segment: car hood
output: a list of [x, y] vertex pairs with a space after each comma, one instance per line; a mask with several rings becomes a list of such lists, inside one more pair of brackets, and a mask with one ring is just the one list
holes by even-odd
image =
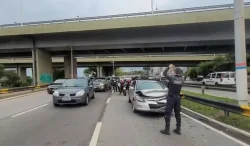
[[168, 89], [151, 89], [149, 90], [144, 90], [136, 91], [136, 95], [137, 94], [140, 96], [142, 96], [146, 98], [149, 97], [147, 98], [154, 97], [163, 97], [167, 95], [168, 93]]
[[96, 81], [92, 82], [95, 84], [100, 84], [105, 82]]
[[61, 94], [72, 94], [76, 93], [80, 91], [83, 91], [85, 89], [81, 88], [62, 88], [55, 90], [57, 91]]
[[52, 88], [57, 88], [62, 85], [50, 85], [47, 87]]

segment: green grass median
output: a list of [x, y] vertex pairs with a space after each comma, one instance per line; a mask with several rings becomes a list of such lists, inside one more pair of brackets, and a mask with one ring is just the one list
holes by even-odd
[[[204, 115], [221, 122], [238, 128], [244, 130], [248, 132], [250, 132], [250, 117], [248, 117], [232, 113], [230, 113], [229, 117], [227, 117], [224, 115], [224, 111], [211, 107], [207, 106], [187, 100], [183, 99], [182, 102], [182, 106]], [[205, 94], [194, 93], [192, 92], [182, 90], [182, 94], [183, 93], [186, 95], [194, 96], [208, 99], [225, 102], [233, 104], [238, 104], [238, 102], [236, 100], [225, 98], [213, 96]]]

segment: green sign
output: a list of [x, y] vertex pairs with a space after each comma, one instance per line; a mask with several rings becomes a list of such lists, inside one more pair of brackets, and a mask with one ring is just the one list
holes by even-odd
[[53, 81], [52, 76], [51, 75], [47, 73], [44, 73], [40, 75], [40, 81], [44, 83], [52, 83]]

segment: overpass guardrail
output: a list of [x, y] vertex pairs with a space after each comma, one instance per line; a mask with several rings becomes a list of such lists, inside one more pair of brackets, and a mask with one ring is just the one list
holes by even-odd
[[0, 89], [0, 94], [5, 94], [10, 93], [23, 91], [32, 90], [36, 89], [43, 88], [47, 87], [49, 85], [39, 85], [37, 86], [32, 86], [20, 87], [10, 88], [6, 88]]
[[[152, 14], [152, 11], [136, 13], [123, 14], [111, 15], [104, 16], [86, 17], [81, 17], [66, 19], [54, 20], [42, 21], [32, 22], [20, 23], [6, 24], [0, 25], [0, 28], [16, 27], [25, 26], [32, 26], [48, 24], [68, 23], [73, 22], [92, 21], [98, 20], [111, 19], [125, 18], [132, 17], [146, 16], [159, 15], [167, 15], [169, 14], [194, 12], [201, 11], [207, 11], [225, 9], [231, 9], [235, 6], [232, 4], [225, 4], [223, 5], [206, 6], [198, 7], [185, 8], [179, 9], [166, 10], [154, 11]], [[250, 2], [245, 2], [245, 7], [246, 7], [250, 6]]]
[[241, 106], [233, 104], [231, 104], [219, 101], [211, 100], [212, 99], [207, 99], [199, 97], [192, 96], [186, 95], [184, 95], [183, 99], [184, 99], [194, 102], [204, 105], [216, 108], [224, 111], [225, 116], [229, 116], [229, 112], [230, 112], [241, 115], [245, 116], [250, 117], [250, 107], [248, 106]]

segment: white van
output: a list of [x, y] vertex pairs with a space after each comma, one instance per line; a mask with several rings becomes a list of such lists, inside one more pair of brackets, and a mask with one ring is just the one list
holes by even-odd
[[203, 85], [234, 85], [235, 83], [235, 72], [230, 72], [231, 71], [227, 72], [217, 72], [211, 73], [206, 76], [207, 77], [203, 79], [202, 82]]

